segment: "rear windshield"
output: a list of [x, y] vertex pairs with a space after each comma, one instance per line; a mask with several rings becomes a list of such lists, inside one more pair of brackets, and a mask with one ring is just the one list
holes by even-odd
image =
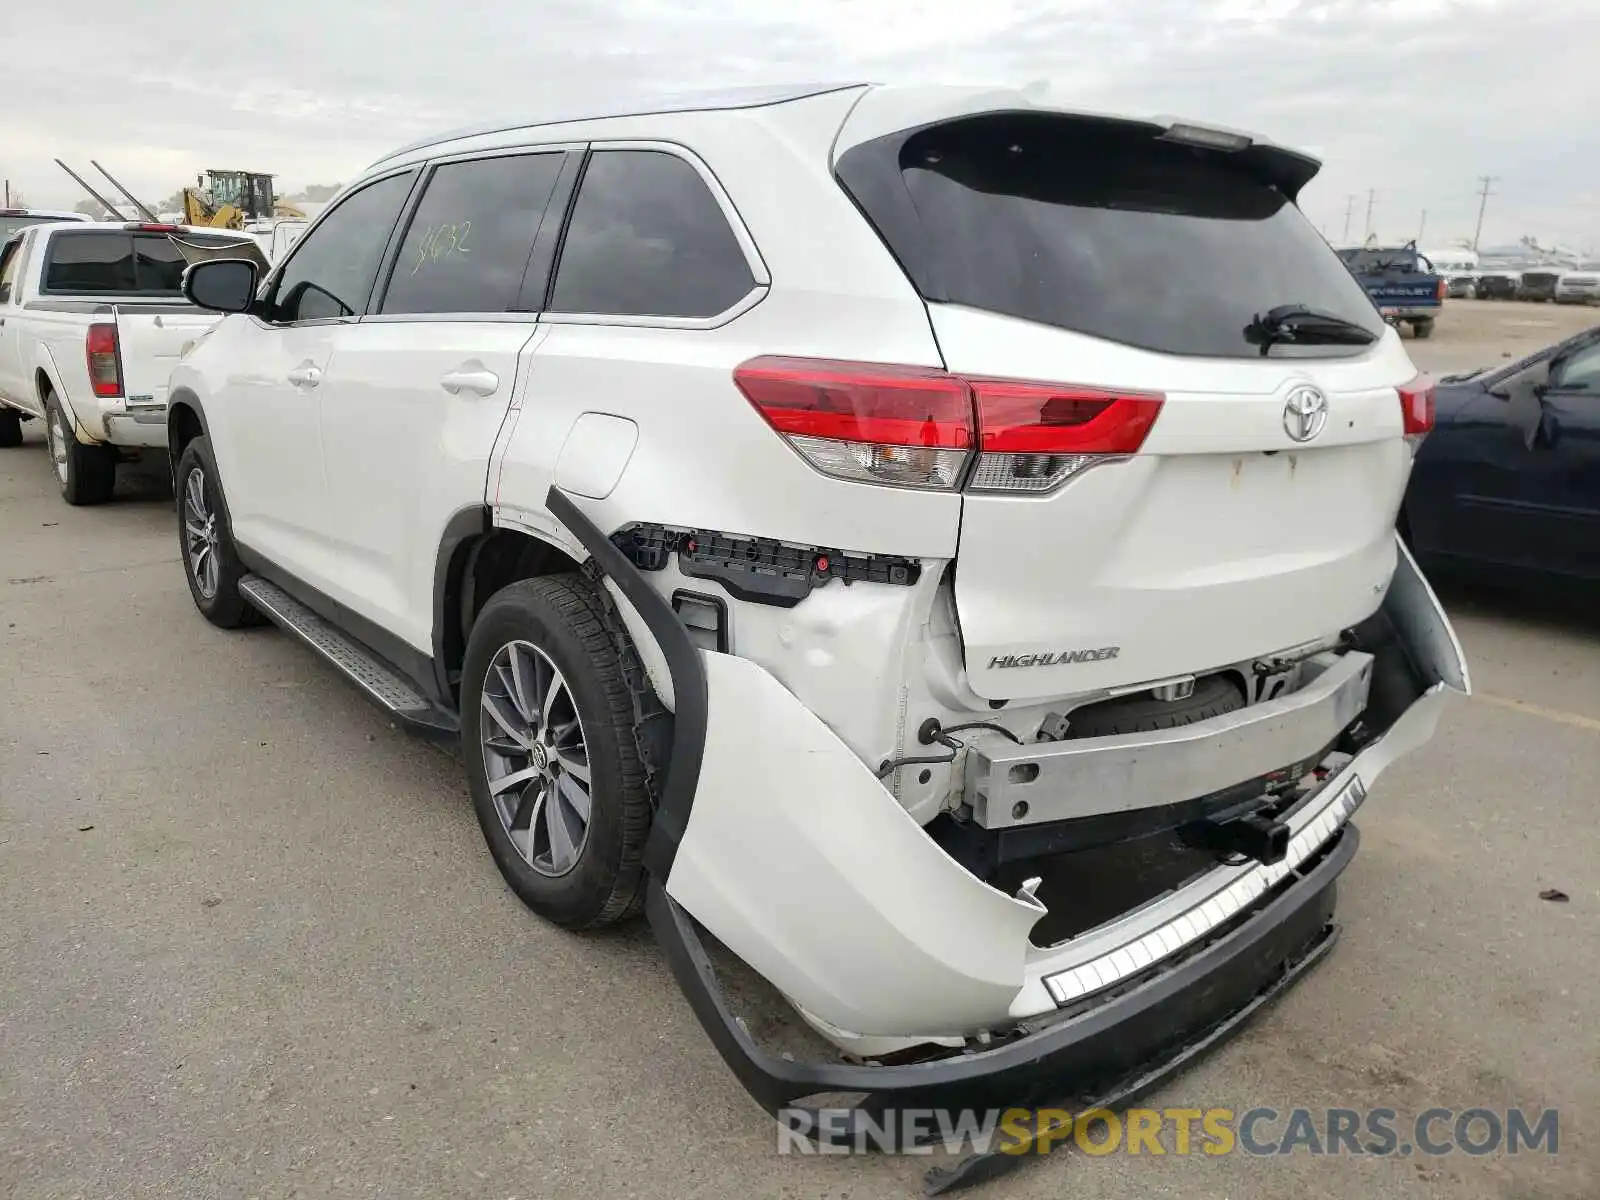
[[[42, 288], [47, 293], [179, 296], [186, 262], [170, 238], [165, 233], [128, 233], [113, 231], [96, 231], [79, 233], [58, 233], [51, 239]], [[205, 245], [227, 245], [238, 241], [237, 237], [231, 238], [184, 232], [184, 240]]]
[[1338, 252], [1351, 271], [1358, 275], [1365, 275], [1392, 273], [1411, 273], [1431, 270], [1431, 264], [1415, 251], [1408, 248], [1393, 249], [1365, 249], [1343, 250]]
[[71, 219], [46, 215], [6, 215], [0, 217], [0, 242], [7, 240], [17, 231], [32, 225], [63, 221]]
[[[942, 124], [914, 133], [899, 147], [896, 165], [915, 216], [904, 218], [890, 189], [873, 184], [858, 146], [840, 159], [839, 179], [883, 235], [925, 296], [1177, 355], [1243, 357], [1262, 353], [1247, 331], [1255, 315], [1293, 303], [1338, 316], [1380, 335], [1382, 322], [1363, 290], [1289, 198], [1221, 152], [1156, 140], [1147, 129], [1035, 114], [1002, 114]], [[1322, 355], [1359, 353], [1360, 347], [1316, 346]]]

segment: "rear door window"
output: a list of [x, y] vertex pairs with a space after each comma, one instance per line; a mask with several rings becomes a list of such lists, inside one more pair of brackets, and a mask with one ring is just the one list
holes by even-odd
[[643, 150], [601, 150], [593, 153], [585, 170], [563, 246], [550, 307], [555, 312], [653, 317], [710, 317], [728, 310], [756, 285], [746, 256], [722, 209], [694, 166], [672, 153]]
[[402, 243], [380, 311], [384, 313], [499, 313], [511, 308], [518, 297], [540, 224], [556, 185], [565, 156], [560, 151], [498, 157], [440, 165], [431, 176]]
[[[1246, 333], [1254, 317], [1282, 305], [1301, 304], [1358, 324], [1378, 337], [1384, 326], [1363, 290], [1287, 195], [1220, 152], [1157, 139], [1148, 128], [1038, 114], [997, 114], [940, 124], [905, 137], [893, 166], [910, 201], [908, 220], [893, 211], [880, 173], [871, 175], [872, 142], [840, 157], [839, 177], [890, 245], [924, 296], [1176, 355], [1258, 357], [1262, 347]], [[1351, 353], [1352, 347], [1316, 346], [1316, 353]]]

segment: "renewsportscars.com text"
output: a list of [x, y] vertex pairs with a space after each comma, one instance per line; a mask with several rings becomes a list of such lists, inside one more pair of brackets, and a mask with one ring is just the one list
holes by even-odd
[[1278, 1109], [1259, 1107], [1241, 1111], [1228, 1108], [1131, 1108], [1120, 1114], [1097, 1108], [1077, 1114], [1054, 1108], [990, 1110], [890, 1109], [871, 1116], [848, 1109], [783, 1109], [778, 1115], [778, 1149], [780, 1154], [931, 1153], [941, 1147], [965, 1153], [1042, 1154], [1069, 1144], [1091, 1156], [1126, 1154], [1283, 1155], [1424, 1156], [1541, 1153], [1554, 1156], [1559, 1150], [1559, 1110], [1430, 1107], [1409, 1117], [1391, 1108]]

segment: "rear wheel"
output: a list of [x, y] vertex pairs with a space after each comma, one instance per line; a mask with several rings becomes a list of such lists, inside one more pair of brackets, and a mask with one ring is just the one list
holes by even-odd
[[1412, 321], [1413, 336], [1417, 339], [1426, 339], [1430, 337], [1434, 327], [1434, 318]]
[[461, 702], [463, 747], [476, 815], [500, 872], [517, 896], [539, 915], [572, 930], [611, 925], [639, 911], [643, 896], [643, 852], [653, 810], [635, 736], [633, 701], [623, 673], [620, 650], [604, 619], [600, 598], [580, 576], [556, 575], [509, 584], [486, 604], [471, 631], [465, 658]]
[[22, 441], [21, 414], [16, 410], [0, 404], [0, 448], [8, 448], [20, 445]]
[[77, 440], [71, 424], [56, 396], [51, 395], [46, 398], [46, 428], [47, 442], [61, 494], [68, 504], [77, 506], [101, 504], [109, 500], [113, 494], [118, 451], [110, 445], [84, 443]]

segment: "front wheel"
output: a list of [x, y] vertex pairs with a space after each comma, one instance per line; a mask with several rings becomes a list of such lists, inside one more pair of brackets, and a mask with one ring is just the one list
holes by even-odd
[[46, 429], [47, 443], [61, 494], [68, 504], [78, 506], [102, 504], [110, 499], [114, 489], [118, 451], [109, 445], [83, 443], [78, 440], [60, 402], [53, 394], [46, 399]]
[[236, 554], [220, 484], [206, 436], [191, 439], [180, 457], [175, 477], [179, 523], [178, 531], [186, 578], [196, 607], [213, 624], [223, 628], [233, 628], [261, 623], [262, 618], [241, 595], [237, 585], [246, 573]]
[[488, 601], [471, 630], [463, 670], [461, 703], [463, 748], [476, 815], [496, 863], [508, 885], [530, 909], [569, 930], [597, 928], [619, 922], [640, 910], [644, 893], [643, 853], [653, 809], [635, 734], [633, 700], [622, 669], [621, 650], [607, 625], [600, 596], [578, 575], [557, 575], [511, 583]]

